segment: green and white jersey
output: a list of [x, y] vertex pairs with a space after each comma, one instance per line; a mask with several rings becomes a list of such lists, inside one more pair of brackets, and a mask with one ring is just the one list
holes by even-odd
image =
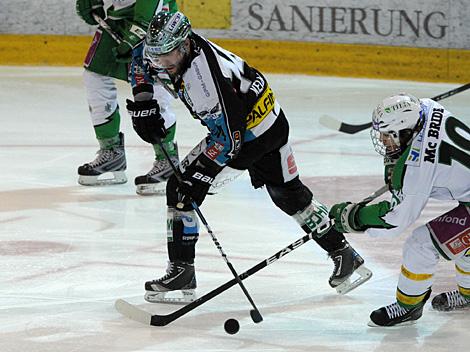
[[173, 12], [177, 11], [177, 5], [175, 0], [112, 0], [111, 5], [107, 11], [107, 18], [117, 21], [125, 19], [137, 21], [137, 23], [142, 22], [142, 25], [147, 25], [155, 14], [161, 11], [168, 11]]
[[418, 219], [429, 198], [441, 200], [454, 200], [465, 203], [470, 202], [470, 128], [439, 104], [431, 99], [420, 99], [425, 119], [425, 125], [399, 160], [393, 171], [392, 184], [392, 192], [393, 196], [390, 202], [383, 202], [365, 207], [359, 211], [359, 221], [368, 228], [367, 233], [372, 236], [392, 235], [399, 235], [410, 225]]

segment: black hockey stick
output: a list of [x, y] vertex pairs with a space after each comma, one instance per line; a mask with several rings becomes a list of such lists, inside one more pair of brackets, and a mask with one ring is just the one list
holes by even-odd
[[[118, 34], [114, 32], [112, 28], [109, 26], [107, 22], [95, 13], [93, 13], [93, 17], [100, 27], [104, 29], [113, 39], [116, 43], [121, 44], [123, 40]], [[168, 84], [164, 82], [156, 75], [153, 77], [162, 85], [166, 91], [175, 98], [178, 98], [178, 95], [175, 90], [171, 88]]]
[[[251, 296], [247, 290], [235, 269], [232, 264], [229, 260], [221, 245], [216, 237], [202, 213], [199, 207], [194, 200], [191, 200], [191, 204], [196, 213], [210, 235], [214, 243], [230, 270], [234, 276], [236, 281], [239, 285], [248, 300], [253, 307], [250, 311], [250, 315], [254, 323], [260, 323], [263, 319], [263, 318], [259, 310], [256, 306]], [[158, 138], [158, 144], [162, 150], [168, 162], [171, 166], [174, 174], [180, 184], [184, 183], [182, 176], [180, 172], [173, 163], [168, 153], [162, 143]]]
[[[144, 324], [154, 326], [165, 326], [169, 324], [208, 301], [224, 292], [238, 283], [238, 280], [244, 280], [291, 252], [305, 243], [312, 239], [315, 233], [310, 233], [290, 244], [266, 259], [265, 259], [239, 275], [235, 278], [230, 280], [188, 304], [173, 312], [165, 315], [152, 314], [140, 308], [121, 299], [116, 300], [115, 305], [116, 310], [126, 317]], [[388, 190], [388, 186], [385, 185], [364, 199], [362, 203], [366, 204], [383, 194]]]
[[[372, 126], [372, 122], [357, 125], [353, 124], [349, 124], [345, 122], [339, 120], [329, 115], [322, 115], [319, 119], [319, 123], [328, 128], [334, 130], [348, 134], [355, 134], [364, 130], [368, 129]], [[470, 89], [470, 83], [461, 86], [454, 89], [435, 96], [430, 99], [438, 101], [452, 96], [465, 90]]]

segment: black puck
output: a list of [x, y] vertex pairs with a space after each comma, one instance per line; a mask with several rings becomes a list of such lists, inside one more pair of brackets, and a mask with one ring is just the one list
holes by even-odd
[[227, 333], [230, 334], [237, 334], [240, 328], [239, 322], [235, 319], [231, 318], [227, 320], [226, 320], [224, 324], [224, 328]]

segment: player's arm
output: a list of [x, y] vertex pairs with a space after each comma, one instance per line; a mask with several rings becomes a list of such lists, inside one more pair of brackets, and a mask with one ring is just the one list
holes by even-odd
[[83, 19], [87, 24], [94, 25], [98, 24], [93, 17], [93, 13], [104, 19], [106, 17], [104, 8], [104, 4], [103, 0], [76, 0], [76, 11], [79, 17]]

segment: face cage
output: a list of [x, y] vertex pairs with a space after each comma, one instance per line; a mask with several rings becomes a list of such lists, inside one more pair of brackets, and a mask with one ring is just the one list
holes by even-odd
[[391, 133], [386, 134], [386, 136], [392, 143], [386, 145], [383, 141], [382, 133], [379, 130], [372, 128], [370, 132], [372, 143], [376, 152], [382, 156], [393, 157], [400, 153], [401, 150], [399, 136], [395, 136]]

